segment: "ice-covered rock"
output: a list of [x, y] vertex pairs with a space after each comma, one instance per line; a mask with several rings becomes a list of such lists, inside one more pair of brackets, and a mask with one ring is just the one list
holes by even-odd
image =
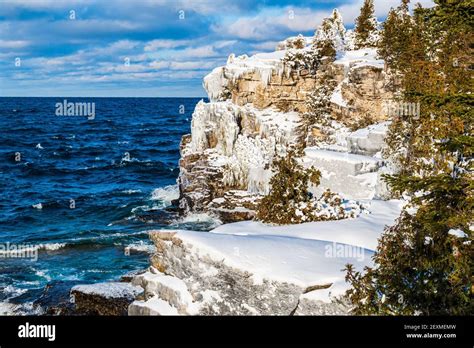
[[320, 195], [327, 189], [340, 194], [347, 198], [358, 199], [370, 199], [374, 197], [377, 177], [377, 171], [381, 164], [380, 160], [373, 157], [321, 149], [315, 147], [305, 148], [305, 155], [303, 158], [303, 163], [305, 167], [309, 167], [313, 166], [321, 171], [321, 175], [320, 185], [311, 189], [316, 195]]
[[[250, 195], [268, 193], [271, 174], [269, 168], [273, 158], [276, 154], [281, 155], [286, 152], [286, 147], [297, 140], [297, 134], [296, 130], [300, 121], [300, 115], [295, 112], [282, 112], [272, 109], [259, 110], [250, 105], [238, 106], [229, 101], [221, 102], [205, 103], [201, 101], [196, 107], [193, 117], [191, 129], [191, 137], [184, 137], [181, 147], [180, 174], [179, 178], [180, 196], [180, 206], [186, 210], [194, 211], [216, 209], [216, 205], [208, 206], [216, 198], [224, 197], [226, 192], [230, 190], [243, 190], [248, 191]], [[236, 217], [241, 215], [243, 207], [234, 204], [229, 208], [220, 208], [219, 213], [229, 216], [230, 211], [222, 209], [234, 209]], [[236, 212], [235, 207], [241, 210]]]
[[351, 133], [346, 137], [347, 141], [348, 151], [352, 153], [365, 155], [372, 156], [381, 151], [385, 145], [385, 141], [384, 141], [388, 128], [389, 122], [384, 122], [377, 124], [373, 125], [363, 128]]
[[[148, 272], [135, 276], [132, 281], [132, 285], [143, 287], [145, 298], [147, 300], [156, 296], [170, 305], [180, 314], [186, 314], [186, 310], [192, 306], [193, 299], [190, 293], [188, 292], [186, 284], [181, 280], [177, 278], [157, 272], [157, 273]], [[156, 299], [152, 299], [153, 302], [157, 302]]]

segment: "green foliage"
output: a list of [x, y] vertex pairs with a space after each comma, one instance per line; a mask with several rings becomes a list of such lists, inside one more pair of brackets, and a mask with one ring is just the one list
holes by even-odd
[[[394, 37], [394, 47], [388, 47], [387, 34], [390, 27], [385, 22], [384, 31], [387, 56], [392, 68], [402, 75], [403, 101], [420, 103], [421, 114], [417, 116], [402, 117], [394, 119], [390, 128], [388, 142], [389, 150], [397, 155], [400, 173], [386, 177], [386, 181], [394, 192], [410, 197], [410, 209], [405, 209], [394, 226], [387, 228], [380, 241], [374, 257], [375, 268], [366, 268], [364, 274], [355, 271], [352, 266], [348, 265], [347, 279], [354, 287], [346, 293], [354, 306], [354, 312], [358, 314], [389, 314], [462, 315], [474, 313], [474, 303], [472, 295], [473, 279], [472, 271], [473, 263], [472, 227], [474, 223], [474, 186], [473, 169], [474, 159], [473, 120], [472, 71], [467, 57], [472, 57], [473, 39], [472, 31], [473, 17], [467, 10], [467, 2], [462, 0], [438, 1], [433, 9], [416, 8], [413, 18], [404, 18], [409, 15], [403, 9], [409, 1], [404, 1], [398, 14], [392, 12], [387, 21], [397, 20], [398, 30], [411, 33], [409, 39], [403, 34]], [[463, 237], [456, 236], [452, 231], [463, 231]]]
[[360, 13], [355, 22], [355, 27], [354, 31], [355, 35], [355, 48], [360, 49], [366, 47], [376, 47], [377, 42], [376, 38], [377, 26], [377, 22], [376, 18], [374, 14], [374, 9], [373, 0], [365, 0]]
[[305, 170], [298, 161], [294, 150], [290, 150], [285, 157], [275, 159], [273, 163], [275, 173], [270, 181], [271, 188], [269, 194], [263, 198], [257, 212], [257, 218], [262, 221], [270, 223], [283, 224], [288, 224], [300, 222], [300, 218], [296, 213], [297, 204], [310, 202], [311, 197], [308, 191], [309, 184], [319, 185], [320, 176], [320, 172], [312, 167]]
[[390, 68], [397, 69], [407, 61], [405, 56], [411, 52], [410, 47], [412, 41], [416, 41], [412, 37], [413, 33], [412, 28], [412, 19], [408, 11], [408, 1], [404, 1], [397, 9], [391, 9], [388, 14], [386, 21], [382, 25], [381, 37], [378, 43], [378, 53], [385, 61]]
[[333, 77], [329, 74], [324, 74], [318, 77], [316, 87], [312, 92], [307, 99], [307, 111], [302, 116], [302, 121], [298, 131], [300, 135], [300, 143], [302, 147], [311, 146], [313, 141], [318, 141], [321, 139], [314, 139], [313, 130], [314, 129], [318, 130], [325, 126], [329, 125], [331, 118], [331, 105], [330, 98], [337, 84]]
[[328, 61], [335, 61], [337, 51], [343, 48], [344, 44], [345, 29], [342, 18], [338, 11], [334, 10], [331, 16], [323, 19], [322, 23], [318, 28], [313, 39], [312, 47], [316, 52], [319, 60], [325, 58], [330, 60]]

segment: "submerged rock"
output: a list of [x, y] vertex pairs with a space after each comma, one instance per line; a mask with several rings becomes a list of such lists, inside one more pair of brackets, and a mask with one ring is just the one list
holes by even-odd
[[73, 315], [77, 314], [75, 311], [74, 305], [71, 301], [70, 294], [71, 288], [79, 283], [78, 281], [54, 281], [47, 284], [43, 290], [42, 294], [39, 297], [34, 303], [35, 306], [39, 306], [44, 308], [45, 314], [54, 315]]

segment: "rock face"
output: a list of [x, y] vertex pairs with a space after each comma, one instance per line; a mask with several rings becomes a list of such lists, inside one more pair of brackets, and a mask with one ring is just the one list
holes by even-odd
[[[302, 114], [308, 110], [308, 95], [313, 93], [324, 74], [337, 83], [331, 98], [331, 113], [342, 130], [331, 130], [336, 147], [326, 148], [319, 131], [314, 128], [314, 144], [317, 148], [330, 151], [342, 151], [351, 155], [343, 156], [333, 155], [334, 162], [325, 160], [328, 156], [322, 152], [312, 151], [305, 159], [306, 164], [313, 164], [324, 173], [320, 192], [327, 188], [351, 198], [376, 198], [380, 178], [377, 172], [385, 165], [381, 159], [371, 158], [382, 150], [386, 127], [366, 128], [368, 124], [379, 123], [386, 119], [383, 110], [383, 103], [393, 97], [394, 86], [384, 73], [383, 62], [375, 59], [375, 50], [366, 49], [344, 53], [334, 62], [323, 61], [316, 72], [304, 70], [293, 70], [284, 63], [285, 50], [252, 56], [230, 56], [226, 66], [214, 69], [203, 81], [212, 102], [198, 104], [193, 114], [191, 134], [183, 136], [181, 143], [180, 175], [178, 180], [180, 192], [179, 205], [183, 212], [204, 212], [216, 215], [223, 223], [253, 219], [259, 201], [269, 190], [269, 182], [272, 175], [270, 168], [274, 156], [284, 154], [288, 146], [299, 141]], [[333, 164], [342, 170], [343, 175], [335, 178], [333, 174], [337, 172]], [[349, 128], [364, 128], [353, 133]], [[350, 169], [355, 166], [361, 166], [360, 170]]]
[[135, 299], [139, 295], [143, 292], [142, 288], [125, 282], [107, 282], [85, 285], [80, 285], [74, 286], [71, 290], [71, 301], [75, 306], [75, 310], [77, 314], [92, 315], [127, 315], [128, 311], [128, 307]]
[[152, 232], [150, 236], [156, 245], [157, 251], [151, 259], [152, 266], [148, 272], [137, 276], [133, 279], [132, 283], [141, 286], [144, 291], [144, 299], [135, 301], [129, 307], [129, 315], [184, 315], [188, 314], [197, 315], [289, 315], [298, 314], [302, 315], [319, 314], [347, 314], [348, 307], [341, 303], [325, 303], [308, 299], [303, 299], [300, 307], [300, 297], [309, 290], [319, 291], [302, 287], [295, 284], [265, 279], [256, 283], [250, 272], [231, 267], [222, 260], [208, 254], [196, 251], [189, 242], [185, 242], [174, 232]]
[[268, 184], [271, 174], [269, 166], [274, 155], [285, 151], [287, 144], [296, 141], [296, 129], [299, 123], [299, 115], [295, 112], [284, 113], [271, 109], [259, 110], [250, 105], [238, 106], [229, 101], [225, 102], [198, 103], [193, 116], [191, 136], [184, 136], [181, 143], [181, 151], [179, 185], [180, 191], [180, 206], [184, 211], [211, 212], [219, 216], [224, 222], [248, 219], [253, 217], [253, 210], [261, 194], [268, 192]]
[[245, 105], [249, 103], [260, 109], [271, 107], [273, 106], [283, 111], [290, 111], [307, 112], [307, 102], [308, 94], [317, 87], [316, 76], [311, 76], [308, 71], [292, 72], [289, 76], [283, 75], [273, 74], [267, 87], [262, 83], [261, 78], [256, 72], [246, 73], [239, 78], [231, 88], [232, 101], [237, 105]]

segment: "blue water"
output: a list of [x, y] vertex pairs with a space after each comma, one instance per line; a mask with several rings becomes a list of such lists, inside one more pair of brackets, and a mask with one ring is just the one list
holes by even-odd
[[[40, 296], [46, 286], [56, 281], [89, 283], [119, 279], [122, 274], [147, 267], [149, 253], [132, 249], [126, 253], [126, 246], [149, 243], [145, 230], [168, 227], [177, 221], [176, 213], [165, 208], [169, 203], [166, 193], [176, 191], [176, 179], [178, 175], [179, 143], [182, 135], [189, 132], [192, 111], [199, 99], [194, 98], [0, 98], [0, 243], [47, 245], [38, 250], [38, 260], [8, 257], [0, 258], [0, 300], [16, 303], [33, 302]], [[62, 103], [64, 99], [70, 102], [95, 102], [95, 119], [82, 116], [55, 116], [55, 103]], [[156, 188], [165, 188], [164, 194], [152, 194]]]

